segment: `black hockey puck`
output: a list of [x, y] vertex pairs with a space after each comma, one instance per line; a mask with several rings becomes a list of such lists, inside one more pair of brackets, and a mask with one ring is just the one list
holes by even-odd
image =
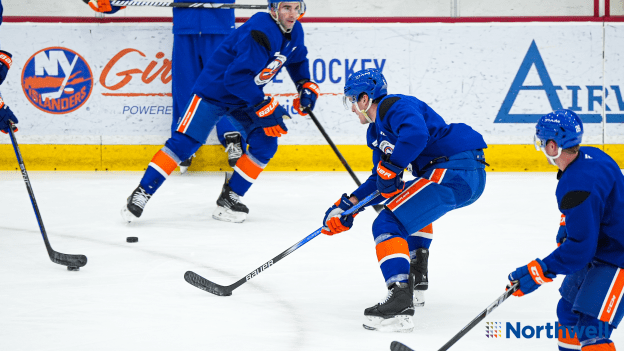
[[81, 269], [78, 267], [72, 266], [68, 266], [67, 269], [69, 271], [78, 271]]
[[133, 243], [138, 242], [138, 237], [127, 237], [126, 240], [129, 243]]

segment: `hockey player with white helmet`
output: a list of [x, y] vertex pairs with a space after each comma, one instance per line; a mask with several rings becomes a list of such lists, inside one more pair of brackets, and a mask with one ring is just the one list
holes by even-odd
[[235, 163], [233, 175], [226, 174], [226, 180], [217, 202], [218, 208], [212, 213], [215, 219], [239, 223], [244, 221], [249, 211], [240, 199], [248, 190], [277, 151], [277, 139], [288, 132], [283, 120], [291, 117], [274, 97], [266, 97], [262, 89], [285, 66], [300, 95], [292, 104], [304, 115], [304, 108], [313, 109], [320, 92], [317, 85], [311, 82], [303, 29], [298, 20], [304, 13], [305, 5], [303, 1], [288, 2], [268, 0], [269, 13], [257, 13], [225, 39], [206, 64], [193, 88], [193, 95], [173, 135], [151, 161], [139, 185], [130, 196], [122, 211], [122, 216], [129, 222], [141, 216], [147, 202], [181, 161], [188, 159], [205, 141], [210, 131], [223, 116], [230, 116], [244, 131], [249, 150]]
[[[345, 102], [358, 117], [362, 124], [369, 124], [367, 135], [367, 144], [373, 151], [373, 173], [364, 183], [349, 195], [345, 194], [325, 213], [322, 233], [332, 235], [351, 229], [355, 214], [342, 218], [341, 214], [378, 189], [382, 196], [376, 202], [388, 199], [383, 209], [374, 221], [372, 229], [378, 261], [388, 290], [386, 300], [364, 310], [365, 319], [364, 328], [369, 330], [411, 332], [413, 328], [414, 303], [424, 305], [423, 291], [428, 287], [427, 259], [433, 235], [431, 223], [450, 211], [471, 204], [479, 198], [485, 187], [485, 163], [483, 151], [487, 146], [481, 135], [465, 124], [448, 124], [431, 107], [414, 97], [405, 95], [389, 94], [386, 80], [379, 70], [369, 69], [354, 73], [348, 78], [344, 88]], [[416, 179], [404, 183], [402, 176], [405, 168], [410, 168]], [[375, 204], [374, 200], [366, 206]], [[414, 289], [421, 294], [414, 294]]]

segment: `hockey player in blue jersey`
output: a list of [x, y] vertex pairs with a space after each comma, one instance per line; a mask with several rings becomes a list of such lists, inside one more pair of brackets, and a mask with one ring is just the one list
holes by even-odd
[[536, 259], [509, 274], [509, 281], [519, 282], [519, 289], [513, 295], [521, 296], [531, 293], [541, 285], [550, 282], [558, 275], [566, 275], [560, 289], [561, 297], [557, 307], [558, 322], [569, 330], [558, 332], [559, 350], [564, 351], [580, 350], [587, 351], [615, 351], [615, 347], [609, 336], [612, 330], [618, 326], [624, 314], [624, 304], [620, 304], [624, 287], [624, 177], [617, 163], [602, 150], [592, 147], [580, 147], [583, 134], [583, 125], [579, 117], [572, 110], [557, 110], [540, 118], [536, 126], [535, 142], [536, 148], [544, 153], [549, 163], [558, 167], [556, 197], [562, 219], [560, 229], [556, 237], [558, 248], [542, 260]]
[[[235, 28], [234, 9], [181, 8], [176, 6], [173, 11], [172, 89], [172, 121], [171, 130], [172, 136], [175, 131], [184, 111], [183, 110], [192, 94], [192, 88], [204, 66], [218, 46]], [[240, 133], [227, 118], [223, 118], [216, 125], [218, 139], [226, 149], [229, 163], [232, 167], [242, 155], [245, 145]], [[82, 0], [97, 12], [108, 14], [114, 14], [125, 7], [111, 5], [110, 0]], [[179, 164], [181, 173], [185, 173], [192, 161], [192, 156]], [[207, 3], [211, 0], [197, 0], [198, 3]], [[234, 3], [234, 0], [224, 0], [223, 3]]]
[[[449, 211], [469, 205], [478, 199], [484, 190], [486, 177], [483, 149], [487, 147], [481, 135], [465, 124], [447, 124], [431, 107], [414, 97], [396, 94], [388, 94], [386, 81], [381, 72], [375, 69], [368, 69], [354, 73], [348, 78], [344, 90], [345, 105], [350, 107], [362, 124], [369, 123], [367, 134], [367, 144], [373, 151], [373, 174], [350, 195], [345, 194], [331, 207], [327, 210], [323, 219], [323, 234], [331, 235], [351, 229], [354, 216], [342, 217], [342, 213], [376, 190], [380, 191], [382, 196], [367, 206], [389, 199], [374, 222], [372, 229], [378, 261], [388, 290], [388, 296], [384, 301], [365, 310], [365, 328], [371, 330], [409, 332], [413, 330], [414, 302], [422, 306], [424, 302], [424, 294], [414, 294], [414, 289], [420, 292], [427, 289], [428, 283], [427, 260], [432, 239], [432, 223]], [[406, 183], [401, 179], [406, 168], [417, 178]]]
[[245, 220], [249, 210], [240, 200], [266, 166], [277, 150], [277, 139], [288, 132], [283, 120], [290, 118], [286, 110], [273, 97], [266, 97], [262, 89], [284, 66], [296, 85], [299, 95], [293, 105], [313, 109], [320, 92], [317, 85], [311, 82], [303, 29], [298, 19], [304, 12], [304, 2], [284, 2], [269, 0], [269, 13], [257, 13], [225, 39], [205, 66], [193, 88], [193, 95], [188, 104], [174, 134], [152, 160], [139, 185], [132, 193], [122, 211], [122, 216], [129, 222], [141, 216], [146, 203], [181, 161], [189, 158], [208, 137], [208, 133], [223, 116], [230, 116], [244, 131], [249, 150], [236, 162], [233, 176], [226, 175], [226, 181], [217, 202], [218, 208], [212, 213], [215, 219], [239, 223]]
[[[0, 132], [7, 134], [10, 123], [17, 124], [18, 120], [14, 114], [8, 106], [4, 101], [0, 94]], [[4, 81], [12, 64], [12, 55], [6, 51], [0, 49], [0, 86]], [[0, 25], [2, 24], [3, 6], [0, 0]], [[16, 126], [14, 130], [15, 132], [18, 130]]]

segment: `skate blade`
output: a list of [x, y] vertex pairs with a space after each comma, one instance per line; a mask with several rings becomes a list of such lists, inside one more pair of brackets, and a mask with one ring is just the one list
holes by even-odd
[[245, 220], [247, 215], [246, 213], [234, 212], [229, 209], [219, 206], [215, 210], [212, 215], [213, 219], [227, 222], [238, 223], [243, 223]]
[[180, 170], [181, 175], [182, 174], [185, 174], [187, 171], [189, 167], [185, 166], [179, 166]]
[[124, 221], [129, 224], [131, 223], [138, 218], [128, 210], [127, 205], [121, 209], [121, 215]]
[[415, 290], [414, 293], [413, 297], [413, 301], [414, 307], [422, 307], [426, 304], [425, 303], [424, 291]]
[[363, 327], [368, 330], [372, 330], [382, 332], [396, 332], [409, 333], [414, 330], [414, 325], [411, 316], [405, 315], [400, 315], [394, 317], [385, 319], [380, 317], [365, 316], [365, 321]]

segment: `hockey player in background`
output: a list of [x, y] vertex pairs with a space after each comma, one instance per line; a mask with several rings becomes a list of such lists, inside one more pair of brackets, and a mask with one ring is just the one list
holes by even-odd
[[[6, 134], [8, 133], [8, 129], [10, 126], [10, 122], [17, 124], [18, 120], [6, 103], [4, 101], [0, 94], [0, 131]], [[4, 81], [12, 64], [12, 55], [4, 50], [0, 50], [0, 86]], [[3, 8], [1, 1], [0, 2], [0, 25], [2, 24], [2, 20]], [[17, 127], [13, 130], [17, 132]]]
[[245, 220], [249, 210], [240, 200], [266, 166], [277, 150], [277, 139], [288, 132], [283, 120], [291, 117], [274, 97], [265, 97], [263, 87], [285, 66], [299, 93], [299, 97], [294, 102], [295, 107], [313, 109], [320, 92], [317, 85], [311, 82], [303, 29], [298, 20], [304, 12], [304, 1], [288, 2], [268, 0], [269, 13], [257, 13], [225, 39], [206, 64], [193, 88], [193, 95], [174, 134], [152, 160], [138, 186], [129, 197], [121, 215], [129, 222], [141, 216], [147, 202], [182, 160], [188, 159], [205, 141], [210, 131], [223, 115], [231, 117], [244, 129], [248, 150], [236, 163], [233, 175], [226, 174], [226, 180], [217, 202], [218, 208], [212, 213], [215, 219], [239, 223]]
[[557, 308], [559, 323], [568, 328], [568, 332], [558, 331], [559, 350], [614, 351], [615, 347], [609, 336], [612, 330], [617, 327], [624, 314], [624, 304], [620, 304], [624, 285], [624, 198], [624, 177], [620, 168], [612, 158], [598, 148], [590, 147], [580, 147], [584, 128], [579, 117], [571, 110], [557, 110], [540, 118], [536, 126], [535, 147], [544, 153], [549, 163], [558, 167], [556, 196], [559, 209], [562, 213], [561, 226], [556, 237], [558, 248], [542, 260], [536, 259], [509, 274], [509, 281], [519, 281], [519, 289], [513, 295], [521, 296], [531, 293], [543, 284], [551, 281], [557, 275], [566, 275], [560, 290], [561, 296]]
[[[175, 133], [179, 121], [184, 113], [183, 109], [192, 95], [192, 88], [204, 66], [218, 46], [235, 28], [234, 9], [176, 8], [173, 11], [172, 92], [172, 117], [171, 134]], [[223, 118], [216, 125], [218, 139], [228, 152], [228, 162], [232, 167], [242, 155], [245, 145], [240, 133], [227, 118]], [[112, 6], [109, 0], [82, 0], [98, 13], [113, 14], [126, 7]], [[192, 161], [192, 156], [180, 163], [180, 173], [185, 173]], [[234, 3], [234, 0], [225, 0], [221, 3]], [[198, 0], [197, 3], [206, 3], [210, 0]]]
[[[486, 179], [483, 149], [487, 147], [481, 135], [466, 124], [448, 124], [428, 105], [414, 97], [396, 94], [388, 94], [386, 81], [381, 72], [375, 69], [368, 69], [354, 73], [348, 78], [344, 90], [345, 107], [350, 107], [362, 124], [369, 123], [367, 134], [367, 144], [373, 151], [373, 171], [368, 180], [349, 195], [343, 194], [337, 202], [327, 210], [323, 219], [323, 234], [332, 235], [351, 229], [355, 215], [342, 218], [341, 214], [378, 189], [382, 196], [366, 206], [389, 199], [375, 220], [372, 229], [378, 261], [388, 290], [386, 300], [364, 310], [365, 319], [364, 328], [371, 330], [409, 332], [413, 330], [414, 305], [424, 305], [424, 294], [414, 294], [414, 289], [421, 292], [428, 287], [427, 259], [432, 238], [432, 223], [449, 211], [469, 205], [478, 199], [484, 190]], [[417, 178], [406, 183], [401, 179], [406, 168]]]

